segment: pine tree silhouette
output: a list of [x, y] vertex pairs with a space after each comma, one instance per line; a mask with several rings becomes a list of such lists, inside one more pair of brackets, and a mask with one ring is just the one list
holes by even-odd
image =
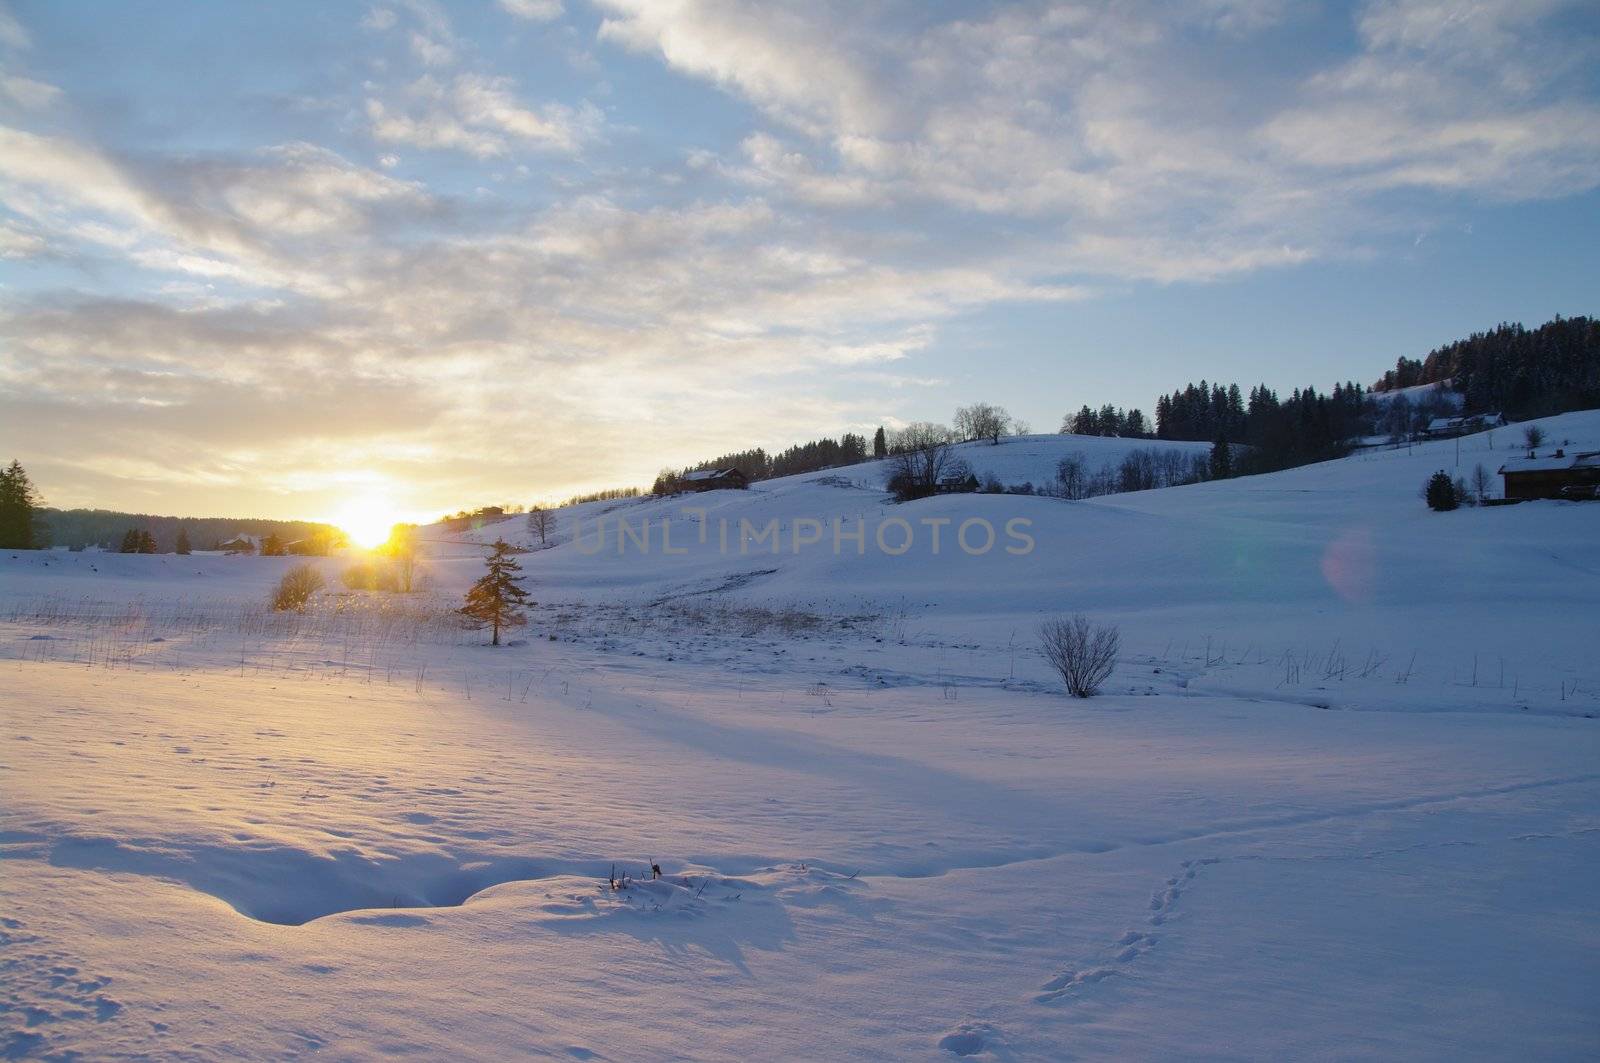
[[492, 645], [499, 646], [501, 628], [526, 624], [526, 616], [522, 608], [529, 593], [518, 584], [520, 565], [511, 554], [510, 544], [498, 539], [493, 545], [493, 553], [486, 559], [487, 573], [476, 582], [466, 594], [466, 603], [460, 611], [475, 627], [491, 626], [493, 630]]
[[20, 463], [14, 459], [7, 468], [0, 469], [0, 548], [13, 549], [33, 549], [42, 545], [35, 527], [36, 511], [41, 504], [37, 492]]

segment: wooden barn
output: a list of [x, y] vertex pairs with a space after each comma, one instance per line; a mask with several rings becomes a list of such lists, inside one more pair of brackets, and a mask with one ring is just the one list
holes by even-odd
[[1504, 482], [1504, 498], [1531, 499], [1593, 498], [1600, 489], [1600, 451], [1579, 452], [1569, 456], [1560, 448], [1547, 457], [1530, 456], [1506, 462], [1499, 470]]
[[748, 485], [748, 478], [738, 468], [699, 470], [684, 474], [678, 481], [683, 490], [698, 492], [720, 489], [745, 489]]

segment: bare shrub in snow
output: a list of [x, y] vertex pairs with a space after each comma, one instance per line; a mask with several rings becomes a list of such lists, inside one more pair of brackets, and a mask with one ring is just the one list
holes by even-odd
[[304, 608], [314, 594], [323, 588], [325, 580], [320, 570], [310, 563], [304, 562], [293, 566], [281, 579], [271, 598], [272, 608], [277, 611], [299, 610]]
[[369, 558], [355, 562], [344, 569], [340, 575], [341, 582], [351, 590], [398, 592], [401, 588], [401, 578], [396, 566], [374, 558]]
[[1534, 424], [1529, 424], [1524, 429], [1523, 435], [1526, 446], [1531, 450], [1535, 449], [1544, 443], [1545, 436], [1542, 428]]
[[1076, 697], [1089, 698], [1112, 673], [1120, 643], [1119, 629], [1112, 625], [1093, 625], [1087, 617], [1080, 614], [1067, 618], [1057, 618], [1044, 622], [1040, 628], [1041, 647], [1046, 658], [1061, 676], [1071, 694]]

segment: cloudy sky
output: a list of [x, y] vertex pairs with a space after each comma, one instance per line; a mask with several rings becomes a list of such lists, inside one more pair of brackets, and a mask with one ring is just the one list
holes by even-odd
[[0, 9], [0, 459], [21, 458], [52, 504], [218, 515], [330, 516], [351, 498], [381, 498], [408, 515], [648, 481], [657, 469], [737, 448], [948, 416], [960, 401], [994, 400], [1046, 431], [1082, 402], [1143, 406], [1191, 378], [1327, 387], [1496, 322], [1600, 312], [1600, 13], [1591, 0], [1393, 0], [1353, 5], [1269, 0], [1091, 3], [575, 0], [91, 4], [14, 1]]

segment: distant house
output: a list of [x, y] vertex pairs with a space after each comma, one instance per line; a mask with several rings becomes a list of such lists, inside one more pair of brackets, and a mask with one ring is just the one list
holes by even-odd
[[1547, 457], [1532, 456], [1508, 461], [1498, 470], [1504, 481], [1504, 496], [1508, 499], [1549, 499], [1591, 497], [1600, 489], [1600, 451], [1581, 452], [1569, 456], [1560, 448]]
[[679, 478], [678, 483], [682, 489], [696, 492], [720, 489], [745, 489], [748, 485], [748, 478], [737, 468], [699, 470], [687, 473]]
[[1427, 439], [1451, 438], [1502, 426], [1507, 422], [1500, 413], [1486, 413], [1433, 418], [1420, 434]]
[[964, 475], [949, 476], [942, 478], [934, 485], [934, 494], [967, 493], [976, 493], [979, 489], [979, 482], [974, 474], [968, 473]]
[[259, 547], [259, 541], [254, 537], [248, 535], [240, 534], [229, 540], [219, 544], [217, 549], [228, 554], [255, 554]]

